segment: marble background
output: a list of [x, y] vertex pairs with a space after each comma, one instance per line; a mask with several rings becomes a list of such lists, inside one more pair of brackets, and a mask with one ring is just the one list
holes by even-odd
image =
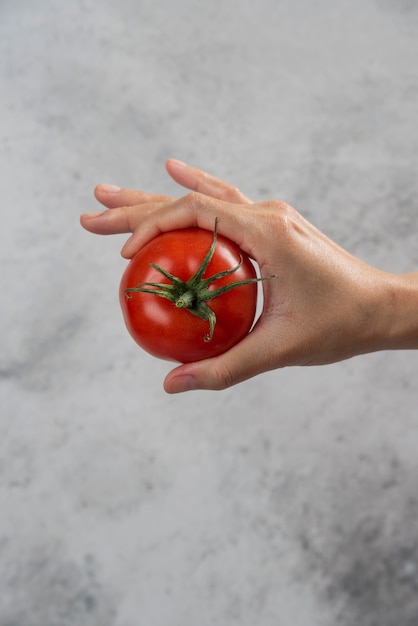
[[380, 353], [321, 368], [293, 369], [270, 373], [224, 392], [201, 392], [171, 397], [162, 392], [162, 380], [170, 365], [147, 356], [133, 344], [122, 323], [116, 292], [125, 263], [118, 254], [125, 237], [99, 238], [80, 229], [78, 213], [97, 208], [91, 190], [100, 181], [178, 195], [184, 193], [165, 175], [164, 160], [172, 155], [233, 182], [254, 199], [283, 198], [350, 251], [376, 266], [397, 272], [417, 270], [418, 122], [418, 4], [413, 0], [213, 0], [209, 2], [186, 0], [2, 0], [0, 4], [0, 143], [1, 211], [0, 626], [416, 626], [418, 622], [418, 356], [412, 352]]

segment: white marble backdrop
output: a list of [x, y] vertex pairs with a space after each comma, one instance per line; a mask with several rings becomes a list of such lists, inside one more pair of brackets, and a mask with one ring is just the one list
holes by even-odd
[[255, 199], [284, 198], [352, 253], [382, 268], [399, 272], [418, 269], [418, 4], [412, 0], [258, 0], [73, 0], [1, 0], [0, 7], [1, 346], [0, 357], [0, 626], [415, 626], [418, 622], [418, 357], [416, 353], [381, 353], [322, 368], [294, 369], [267, 374], [228, 391], [168, 397], [160, 385], [170, 365], [147, 356], [133, 344], [123, 325], [116, 297], [124, 262], [118, 255], [124, 237], [99, 238], [79, 227], [78, 213], [97, 208], [91, 192], [97, 181], [180, 195], [181, 191], [164, 174], [164, 160], [172, 155], [230, 180]]

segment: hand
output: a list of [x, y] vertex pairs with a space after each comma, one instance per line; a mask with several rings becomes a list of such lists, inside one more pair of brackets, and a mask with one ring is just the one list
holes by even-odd
[[149, 240], [164, 231], [196, 226], [210, 230], [218, 216], [218, 231], [233, 240], [258, 263], [262, 276], [275, 275], [275, 279], [263, 281], [264, 300], [262, 313], [252, 332], [242, 341], [224, 354], [214, 358], [178, 366], [167, 375], [164, 388], [171, 393], [193, 389], [223, 389], [263, 372], [290, 365], [317, 365], [335, 362], [355, 355], [388, 347], [389, 330], [393, 311], [380, 305], [387, 300], [392, 281], [389, 275], [366, 264], [349, 254], [303, 218], [298, 212], [284, 202], [276, 201], [254, 204], [236, 188], [195, 169], [170, 160], [166, 168], [174, 179], [194, 192], [179, 200], [139, 191], [117, 190], [110, 192], [106, 187], [98, 186], [95, 191], [96, 199], [112, 210], [83, 216], [81, 220], [83, 226], [92, 232], [103, 234], [133, 232], [121, 251], [124, 257], [130, 258]]

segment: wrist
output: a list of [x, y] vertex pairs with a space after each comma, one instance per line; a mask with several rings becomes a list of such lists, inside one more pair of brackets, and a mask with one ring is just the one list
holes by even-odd
[[382, 349], [418, 349], [418, 272], [399, 275], [386, 274], [383, 282], [384, 286], [381, 294], [381, 298], [378, 305], [381, 318], [383, 322], [382, 327], [383, 331], [381, 335]]

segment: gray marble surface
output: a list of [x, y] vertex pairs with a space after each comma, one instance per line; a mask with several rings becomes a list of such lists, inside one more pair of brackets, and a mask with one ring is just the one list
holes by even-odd
[[179, 195], [181, 191], [165, 176], [164, 160], [172, 155], [230, 180], [255, 199], [283, 198], [350, 251], [380, 268], [402, 272], [418, 268], [418, 4], [412, 0], [262, 0], [258, 1], [111, 0], [2, 0], [0, 7], [0, 166], [2, 189], [0, 403], [0, 626], [410, 626], [418, 624], [418, 356], [412, 352], [381, 353], [322, 368], [294, 369], [270, 373], [222, 393], [198, 392], [169, 398], [162, 390], [162, 379], [170, 366], [139, 351], [122, 324], [116, 292], [125, 263], [118, 255], [124, 237], [98, 238], [79, 228], [78, 213], [96, 208], [91, 189], [100, 181]]

